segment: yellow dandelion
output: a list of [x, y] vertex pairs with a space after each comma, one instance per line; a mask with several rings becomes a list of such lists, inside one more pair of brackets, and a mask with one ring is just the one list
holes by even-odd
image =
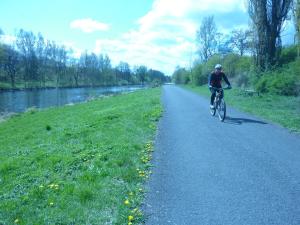
[[131, 221], [129, 222], [133, 221], [134, 217], [131, 215], [128, 216], [128, 221]]
[[130, 203], [128, 199], [127, 198], [124, 202], [125, 205], [129, 205]]

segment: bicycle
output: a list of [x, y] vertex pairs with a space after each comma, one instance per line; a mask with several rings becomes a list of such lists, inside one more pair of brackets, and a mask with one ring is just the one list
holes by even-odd
[[216, 94], [213, 105], [215, 107], [211, 108], [210, 107], [210, 112], [212, 116], [215, 116], [216, 112], [218, 113], [219, 120], [223, 122], [225, 120], [226, 116], [226, 104], [224, 98], [221, 98], [222, 92], [226, 89], [232, 89], [228, 87], [226, 88], [220, 88], [210, 87], [214, 90], [216, 90]]

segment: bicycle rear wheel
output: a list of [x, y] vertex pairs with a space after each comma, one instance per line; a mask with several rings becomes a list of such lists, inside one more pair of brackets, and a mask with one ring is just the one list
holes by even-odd
[[217, 110], [219, 119], [223, 122], [225, 120], [226, 114], [226, 105], [224, 99], [221, 99], [218, 106]]

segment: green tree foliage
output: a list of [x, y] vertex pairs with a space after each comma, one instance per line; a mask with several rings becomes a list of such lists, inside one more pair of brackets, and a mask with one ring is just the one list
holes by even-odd
[[172, 76], [172, 79], [175, 84], [188, 84], [190, 81], [190, 72], [189, 72], [184, 68], [177, 67]]
[[147, 74], [147, 67], [145, 66], [139, 66], [135, 68], [135, 72], [137, 80], [142, 84], [144, 84], [146, 80]]

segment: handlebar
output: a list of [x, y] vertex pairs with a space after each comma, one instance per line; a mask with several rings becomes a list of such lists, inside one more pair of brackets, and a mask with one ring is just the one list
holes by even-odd
[[228, 90], [232, 88], [231, 86], [226, 86], [228, 87], [223, 88], [209, 87], [212, 89], [217, 91]]

